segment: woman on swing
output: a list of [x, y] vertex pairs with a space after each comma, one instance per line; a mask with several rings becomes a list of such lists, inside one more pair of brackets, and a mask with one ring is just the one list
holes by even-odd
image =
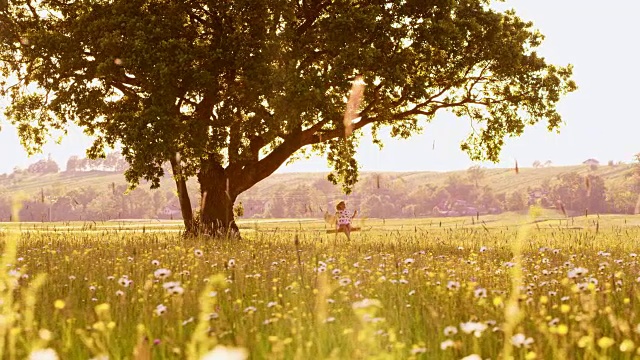
[[351, 224], [352, 219], [357, 215], [357, 210], [352, 211], [346, 209], [346, 205], [344, 201], [340, 201], [336, 206], [336, 227], [337, 225], [336, 232], [336, 237], [338, 232], [344, 232], [348, 240], [350, 240], [350, 234], [352, 229]]

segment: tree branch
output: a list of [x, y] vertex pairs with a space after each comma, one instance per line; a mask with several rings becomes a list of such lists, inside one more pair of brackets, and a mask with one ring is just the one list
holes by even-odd
[[310, 7], [309, 12], [305, 12], [305, 21], [301, 25], [296, 28], [296, 34], [299, 36], [305, 33], [311, 27], [322, 11], [326, 9], [332, 2], [332, 0], [328, 0], [326, 1], [322, 1], [313, 8]]

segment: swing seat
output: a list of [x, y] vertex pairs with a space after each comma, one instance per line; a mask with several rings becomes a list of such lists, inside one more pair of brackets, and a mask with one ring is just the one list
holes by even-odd
[[[326, 233], [329, 234], [341, 233], [345, 231], [337, 229], [336, 229], [330, 229], [326, 230]], [[361, 228], [359, 227], [352, 227], [351, 230], [351, 232], [355, 232], [360, 231]]]

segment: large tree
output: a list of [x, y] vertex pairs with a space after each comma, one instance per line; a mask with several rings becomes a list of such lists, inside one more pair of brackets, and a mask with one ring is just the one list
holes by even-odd
[[[232, 207], [238, 195], [274, 172], [289, 159], [312, 152], [325, 154], [334, 171], [328, 177], [348, 189], [356, 182], [358, 166], [352, 155], [363, 130], [372, 132], [378, 144], [377, 130], [389, 125], [392, 136], [406, 138], [417, 132], [442, 109], [471, 120], [470, 135], [460, 144], [473, 160], [497, 160], [505, 137], [521, 135], [526, 126], [546, 121], [549, 130], [556, 130], [562, 121], [555, 108], [562, 95], [575, 89], [571, 67], [550, 65], [535, 52], [544, 37], [528, 22], [521, 20], [513, 11], [499, 12], [492, 9], [488, 0], [408, 0], [404, 1], [348, 0], [4, 0], [0, 9], [1, 94], [12, 98], [5, 115], [17, 126], [27, 151], [38, 151], [52, 129], [64, 129], [74, 122], [96, 138], [88, 156], [102, 156], [105, 147], [119, 146], [130, 165], [125, 176], [134, 187], [142, 178], [158, 186], [164, 162], [171, 162], [187, 229], [192, 232], [193, 216], [185, 180], [196, 175], [201, 189], [200, 223], [207, 232], [235, 228]], [[352, 80], [360, 74], [367, 85], [350, 136], [346, 136], [343, 115]]]

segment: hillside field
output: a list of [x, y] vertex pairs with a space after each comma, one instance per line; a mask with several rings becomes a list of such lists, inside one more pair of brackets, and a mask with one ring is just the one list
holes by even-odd
[[[622, 183], [631, 170], [633, 165], [627, 164], [620, 164], [612, 166], [602, 165], [593, 170], [588, 166], [583, 165], [532, 168], [522, 167], [516, 175], [515, 169], [484, 169], [485, 175], [482, 182], [490, 185], [495, 191], [502, 192], [524, 191], [529, 187], [540, 186], [544, 181], [563, 174], [575, 172], [581, 175], [592, 174], [602, 177], [607, 185]], [[42, 189], [59, 188], [78, 188], [88, 186], [92, 186], [98, 189], [108, 189], [112, 184], [121, 185], [127, 185], [123, 173], [95, 171], [83, 172], [62, 172], [54, 174], [36, 175], [25, 175], [15, 179], [0, 179], [0, 194], [23, 192], [27, 194], [38, 194]], [[363, 187], [372, 182], [366, 180], [375, 177], [382, 177], [392, 183], [396, 182], [401, 183], [408, 188], [416, 188], [421, 185], [430, 184], [438, 186], [444, 184], [449, 176], [454, 175], [466, 176], [467, 170], [446, 172], [363, 172], [360, 177], [360, 184], [356, 184], [355, 191], [365, 192], [369, 190]], [[326, 173], [276, 173], [260, 182], [243, 194], [248, 198], [255, 197], [268, 198], [274, 195], [274, 191], [284, 184], [289, 188], [294, 188], [300, 185], [311, 185], [326, 179]], [[161, 189], [174, 191], [175, 185], [170, 177], [164, 177], [161, 182]], [[190, 180], [190, 188], [196, 193], [197, 183], [194, 178]], [[340, 188], [336, 185], [333, 190], [336, 196], [340, 195]], [[144, 182], [140, 187], [149, 187]], [[383, 182], [382, 186], [389, 186]]]

